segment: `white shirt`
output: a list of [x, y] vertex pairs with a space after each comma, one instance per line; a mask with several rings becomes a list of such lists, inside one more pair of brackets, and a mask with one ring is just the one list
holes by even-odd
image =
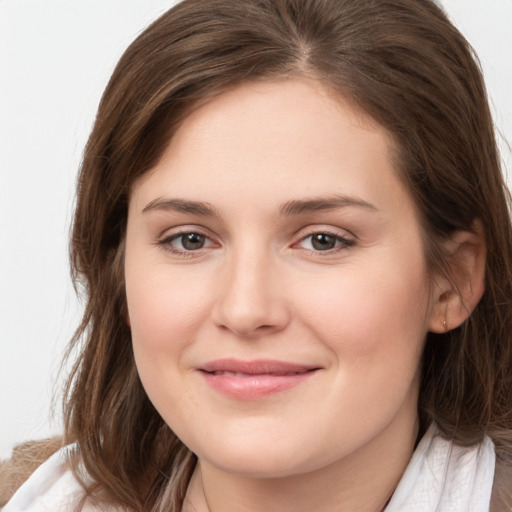
[[[436, 429], [433, 425], [420, 442], [390, 502], [384, 512], [488, 512], [490, 503], [495, 466], [495, 453], [492, 441], [487, 437], [479, 445], [471, 447], [461, 447], [436, 435]], [[68, 462], [68, 456], [73, 446], [66, 446], [58, 451], [42, 464], [20, 488], [1, 512], [70, 512], [76, 510], [85, 496], [85, 492], [73, 475]], [[121, 510], [113, 507], [106, 510], [104, 506], [98, 507], [86, 499], [82, 512], [113, 512]]]

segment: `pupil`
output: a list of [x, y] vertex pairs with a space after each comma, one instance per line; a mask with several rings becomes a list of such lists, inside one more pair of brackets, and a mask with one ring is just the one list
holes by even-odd
[[183, 235], [182, 242], [184, 249], [190, 250], [199, 249], [203, 247], [204, 243], [204, 236], [200, 234], [196, 233], [188, 233], [190, 234]]
[[313, 235], [312, 242], [312, 246], [317, 250], [327, 250], [331, 249], [335, 247], [335, 241], [336, 243], [335, 237], [327, 234], [320, 234]]

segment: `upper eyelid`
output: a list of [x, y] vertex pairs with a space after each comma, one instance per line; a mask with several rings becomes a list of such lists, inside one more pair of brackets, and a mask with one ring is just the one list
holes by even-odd
[[[324, 225], [311, 225], [304, 226], [297, 230], [292, 235], [292, 245], [313, 235], [323, 233], [345, 240], [349, 239], [355, 242], [358, 238], [354, 233], [347, 229], [334, 226]], [[196, 233], [201, 235], [216, 243], [219, 243], [219, 237], [209, 229], [203, 226], [190, 224], [192, 225], [182, 225], [173, 227], [169, 227], [161, 231], [157, 237], [158, 243], [170, 238], [174, 239], [182, 235], [190, 233]]]
[[309, 236], [320, 233], [323, 233], [338, 237], [348, 239], [346, 238], [354, 239], [354, 242], [358, 237], [354, 233], [347, 229], [333, 226], [324, 225], [320, 224], [321, 225], [311, 225], [301, 228], [295, 232], [294, 237], [298, 237], [301, 240]]
[[172, 243], [181, 237], [188, 234], [193, 233], [203, 236], [210, 241], [213, 245], [217, 245], [217, 242], [200, 230], [183, 229], [167, 235], [164, 234], [156, 239], [154, 245], [177, 258], [188, 259], [194, 259], [205, 255], [205, 251], [209, 250], [213, 247], [203, 247], [193, 250], [189, 250], [173, 247]]
[[[220, 245], [213, 237], [199, 230], [185, 230], [169, 234], [170, 235], [165, 235], [158, 239], [157, 244], [162, 245], [173, 242], [173, 241], [177, 240], [181, 237], [185, 236], [185, 235], [194, 233], [203, 236], [207, 240], [213, 245]], [[211, 247], [204, 247], [192, 252], [198, 252], [204, 249], [208, 249]]]
[[186, 254], [191, 255], [202, 251], [211, 249], [213, 247], [205, 247], [194, 250], [182, 250], [178, 248], [172, 247], [172, 243], [181, 237], [188, 234], [194, 233], [205, 237], [213, 246], [220, 245], [217, 237], [213, 236], [207, 229], [200, 226], [188, 225], [179, 225], [181, 226], [168, 227], [159, 233], [154, 240], [153, 245], [164, 249], [176, 255], [181, 254], [185, 255]]
[[158, 240], [189, 233], [197, 233], [205, 236], [209, 238], [215, 237], [210, 230], [202, 226], [196, 225], [178, 225], [180, 226], [168, 227], [163, 230], [156, 236]]
[[178, 232], [171, 234], [162, 237], [162, 241], [164, 242], [167, 240], [174, 240], [179, 239], [179, 238], [189, 234], [196, 234], [202, 236], [207, 239], [211, 241], [211, 237], [199, 231], [181, 231], [183, 232]]
[[[347, 237], [337, 234], [325, 231], [319, 231], [304, 235], [295, 242], [291, 245], [293, 246], [298, 244], [317, 234], [324, 234], [332, 237], [339, 241], [347, 246], [351, 246], [355, 244], [356, 240], [352, 238]], [[328, 252], [327, 250], [324, 252]]]
[[[353, 247], [358, 243], [358, 238], [350, 231], [346, 229], [338, 227], [326, 225], [309, 225], [297, 231], [294, 236], [294, 240], [289, 247], [293, 249], [301, 249], [307, 252], [325, 257], [332, 255]], [[308, 239], [317, 234], [325, 234], [335, 238], [339, 242], [339, 246], [322, 251], [301, 247], [303, 248], [297, 247]]]

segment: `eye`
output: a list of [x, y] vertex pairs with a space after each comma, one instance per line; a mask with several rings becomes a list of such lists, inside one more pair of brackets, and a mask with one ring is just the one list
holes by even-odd
[[177, 237], [172, 241], [177, 241], [181, 246], [180, 248], [187, 250], [195, 250], [203, 248], [205, 244], [206, 238], [205, 236], [199, 233], [185, 233], [187, 234], [182, 234]]
[[335, 251], [347, 247], [354, 246], [355, 241], [334, 233], [324, 232], [315, 232], [303, 237], [299, 243], [302, 248], [312, 251], [319, 252]]
[[176, 233], [166, 237], [159, 241], [159, 244], [164, 246], [168, 250], [175, 253], [180, 253], [193, 252], [213, 246], [214, 244], [207, 236], [202, 233], [194, 231], [184, 232]]

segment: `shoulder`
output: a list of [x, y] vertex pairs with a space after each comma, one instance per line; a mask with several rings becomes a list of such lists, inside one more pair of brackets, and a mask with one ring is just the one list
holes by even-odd
[[[488, 512], [495, 471], [495, 455], [494, 446], [490, 438], [484, 438], [481, 443], [469, 446], [461, 446], [442, 436], [435, 425], [432, 425], [419, 443], [402, 478], [397, 487], [385, 512], [426, 512], [439, 509], [445, 512]], [[495, 512], [506, 512], [500, 509]]]
[[28, 479], [16, 492], [2, 510], [2, 512], [70, 512], [74, 511], [91, 512], [109, 512], [104, 506], [100, 508], [95, 506], [87, 497], [86, 492], [71, 470], [70, 459], [74, 449], [74, 445], [68, 445], [59, 449], [34, 471]]
[[490, 508], [490, 512], [512, 512], [512, 464], [508, 464], [497, 459], [495, 471], [495, 476], [493, 484]]
[[32, 473], [54, 453], [63, 446], [62, 437], [54, 437], [46, 439], [34, 441], [29, 441], [15, 446], [10, 459], [0, 461], [0, 506], [4, 505], [13, 495], [18, 488], [29, 478]]
[[66, 446], [59, 449], [44, 462], [40, 465], [16, 492], [4, 508], [2, 512], [33, 511], [62, 511], [76, 508], [84, 496], [84, 492], [78, 482], [73, 476], [68, 462], [71, 446]]

